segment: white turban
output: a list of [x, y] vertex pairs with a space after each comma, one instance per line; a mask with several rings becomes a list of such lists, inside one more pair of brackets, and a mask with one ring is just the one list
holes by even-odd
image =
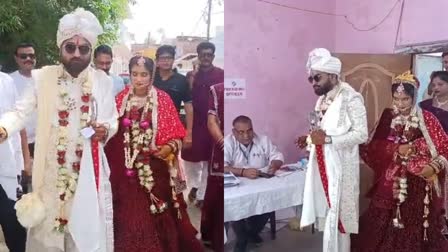
[[306, 66], [309, 74], [312, 70], [319, 71], [331, 74], [335, 74], [339, 76], [341, 71], [341, 61], [337, 58], [332, 56], [330, 52], [326, 49], [322, 48], [316, 48], [309, 53], [308, 61]]
[[92, 47], [96, 45], [98, 35], [103, 34], [103, 29], [101, 25], [95, 15], [89, 11], [87, 11], [82, 8], [77, 8], [74, 12], [64, 15], [59, 22], [57, 34], [57, 43], [58, 47], [61, 47], [62, 43], [66, 40], [71, 38], [77, 35], [81, 36], [86, 39], [90, 43]]

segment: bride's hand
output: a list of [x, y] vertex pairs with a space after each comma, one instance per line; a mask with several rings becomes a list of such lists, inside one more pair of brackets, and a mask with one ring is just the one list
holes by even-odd
[[404, 145], [400, 145], [398, 149], [399, 154], [403, 156], [408, 156], [414, 153], [415, 150], [413, 146], [408, 144], [402, 144]]
[[422, 177], [426, 179], [428, 179], [434, 175], [435, 173], [434, 169], [430, 166], [429, 165], [425, 165], [422, 170], [419, 174], [415, 174]]
[[298, 137], [295, 141], [296, 147], [299, 149], [305, 149], [307, 145], [307, 137], [309, 136], [302, 136]]
[[169, 156], [168, 155], [172, 153], [172, 148], [168, 145], [164, 145], [160, 147], [158, 147], [158, 151], [157, 151], [153, 154], [156, 158], [165, 159]]

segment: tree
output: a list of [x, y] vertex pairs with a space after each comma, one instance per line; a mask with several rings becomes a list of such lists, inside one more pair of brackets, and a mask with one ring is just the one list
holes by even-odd
[[56, 35], [59, 19], [64, 15], [75, 10], [77, 7], [81, 7], [94, 13], [97, 17], [102, 25], [105, 33], [99, 37], [99, 43], [110, 44], [117, 40], [120, 22], [128, 16], [128, 4], [134, 4], [135, 0], [26, 0], [2, 0], [0, 7], [0, 65], [3, 66], [2, 71], [9, 72], [16, 68], [13, 57], [15, 47], [22, 42], [32, 42], [36, 48], [38, 66], [57, 63], [59, 51], [56, 44]]

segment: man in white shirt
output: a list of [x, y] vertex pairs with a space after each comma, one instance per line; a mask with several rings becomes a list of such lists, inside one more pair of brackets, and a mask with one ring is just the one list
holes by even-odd
[[[231, 172], [237, 176], [255, 179], [263, 174], [260, 169], [267, 168], [267, 173], [272, 174], [280, 168], [284, 160], [283, 154], [277, 150], [276, 146], [272, 144], [271, 140], [266, 136], [255, 134], [252, 125], [251, 119], [246, 116], [239, 116], [233, 120], [233, 128], [232, 133], [225, 137], [224, 142], [224, 168], [225, 172]], [[269, 219], [270, 213], [267, 213], [255, 216], [232, 223], [232, 227], [236, 234], [237, 238], [237, 242], [235, 248], [235, 252], [246, 251], [246, 246], [249, 241], [259, 244], [263, 241], [259, 234]]]
[[[17, 192], [19, 185], [17, 177], [23, 168], [23, 162], [21, 142], [19, 133], [15, 133], [6, 141], [0, 144], [0, 225], [3, 230], [7, 246], [10, 251], [21, 252], [25, 251], [26, 231], [18, 222], [14, 205], [17, 198]], [[16, 101], [17, 92], [16, 92], [13, 81], [7, 74], [0, 72], [0, 116], [13, 108]]]
[[[34, 86], [34, 82], [31, 74], [36, 64], [36, 57], [35, 52], [34, 45], [30, 43], [22, 43], [16, 46], [15, 55], [15, 60], [18, 67], [18, 70], [10, 74], [14, 82], [19, 97], [23, 95], [25, 90], [27, 86]], [[37, 121], [36, 115], [35, 114], [30, 117], [28, 122], [25, 127], [26, 133], [27, 142], [29, 150], [31, 157], [33, 157], [35, 137], [35, 129]], [[31, 164], [26, 164], [27, 167]], [[23, 137], [25, 133], [22, 132]], [[24, 151], [28, 151], [25, 148]]]
[[100, 45], [95, 49], [94, 54], [94, 63], [96, 68], [100, 70], [102, 70], [112, 79], [114, 87], [114, 95], [116, 95], [122, 91], [125, 87], [124, 82], [122, 78], [114, 74], [110, 73], [110, 71], [113, 61], [113, 55], [111, 47], [110, 47], [106, 45]]

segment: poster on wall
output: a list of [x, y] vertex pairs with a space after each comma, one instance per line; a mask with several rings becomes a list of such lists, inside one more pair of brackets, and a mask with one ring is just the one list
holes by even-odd
[[224, 88], [224, 98], [227, 99], [245, 99], [246, 97], [246, 83], [245, 79], [235, 78], [227, 78], [225, 79]]

